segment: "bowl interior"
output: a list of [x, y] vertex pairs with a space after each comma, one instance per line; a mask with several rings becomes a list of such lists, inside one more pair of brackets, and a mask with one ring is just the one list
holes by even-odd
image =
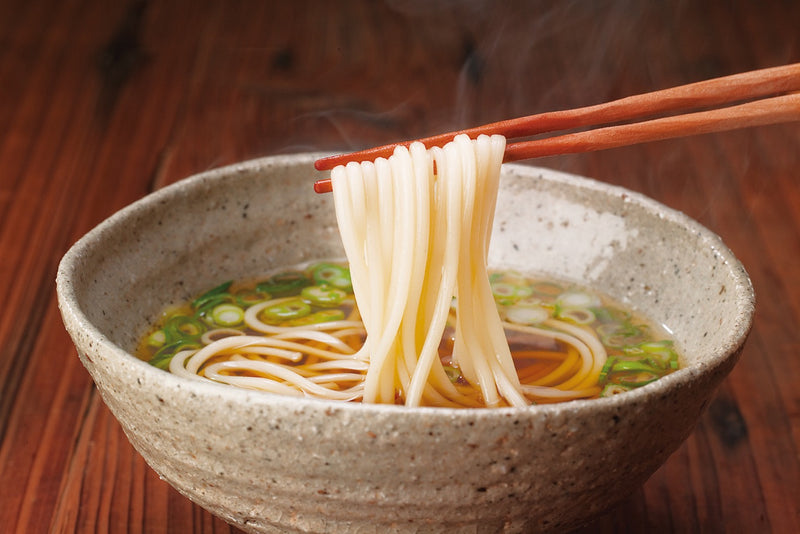
[[[343, 257], [331, 196], [314, 194], [310, 185], [316, 177], [311, 165], [315, 155], [269, 158], [211, 172], [179, 182], [123, 210], [81, 240], [72, 253], [71, 287], [81, 311], [92, 325], [121, 348], [131, 350], [151, 322], [167, 304], [181, 302], [224, 280], [260, 275], [272, 269], [311, 260]], [[743, 268], [719, 238], [684, 215], [630, 191], [544, 169], [506, 164], [497, 208], [490, 255], [491, 266], [552, 275], [589, 285], [633, 307], [672, 331], [688, 363], [699, 363], [734, 346], [747, 328], [752, 307], [752, 289]]]

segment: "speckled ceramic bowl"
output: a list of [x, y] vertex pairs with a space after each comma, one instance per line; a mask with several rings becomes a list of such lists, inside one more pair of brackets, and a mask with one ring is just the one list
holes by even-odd
[[130, 352], [149, 323], [167, 303], [183, 300], [226, 279], [255, 275], [304, 260], [342, 256], [331, 198], [312, 193], [314, 154], [263, 159], [204, 173], [152, 194], [100, 224], [72, 247], [59, 266], [57, 285], [61, 312], [82, 360], [136, 449], [162, 477], [193, 501], [248, 532], [431, 532], [560, 531], [581, 524], [627, 496], [649, 477], [690, 433], [711, 394], [735, 363], [751, 324], [755, 296], [746, 272], [718, 237], [683, 215], [632, 192], [577, 177], [528, 166], [506, 166], [499, 200], [491, 256], [492, 265], [544, 272], [583, 281], [635, 307], [672, 329], [686, 359], [684, 369], [641, 389], [611, 398], [516, 409], [472, 410], [424, 409], [300, 400], [180, 379], [134, 358]]

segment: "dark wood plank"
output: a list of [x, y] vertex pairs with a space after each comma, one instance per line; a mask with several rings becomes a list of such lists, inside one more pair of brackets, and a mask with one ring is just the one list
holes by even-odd
[[[134, 450], [95, 391], [60, 323], [52, 289], [58, 259], [73, 241], [114, 211], [152, 191], [196, 172], [258, 156], [311, 150], [352, 149], [547, 110], [587, 105], [631, 94], [754, 68], [800, 61], [800, 3], [779, 1], [637, 2], [618, 0], [591, 2], [339, 2], [235, 0], [231, 2], [64, 0], [8, 0], [0, 3], [0, 281], [0, 452], [0, 525], [8, 532], [232, 532], [236, 530], [185, 499], [156, 476]], [[753, 332], [740, 361], [692, 435], [643, 488], [580, 532], [800, 532], [800, 359], [800, 261], [800, 132], [797, 125], [783, 125], [594, 153], [542, 159], [539, 164], [629, 187], [687, 213], [721, 235], [749, 269], [759, 300]]]

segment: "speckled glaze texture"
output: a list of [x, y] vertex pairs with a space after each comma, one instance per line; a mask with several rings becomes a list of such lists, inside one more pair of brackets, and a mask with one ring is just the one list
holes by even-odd
[[57, 281], [60, 310], [82, 361], [133, 444], [157, 473], [190, 499], [248, 532], [558, 532], [580, 525], [627, 496], [645, 481], [690, 433], [710, 396], [734, 365], [751, 324], [755, 296], [746, 272], [718, 237], [680, 213], [630, 191], [539, 168], [514, 165], [505, 166], [490, 255], [491, 264], [583, 281], [638, 309], [673, 330], [687, 366], [656, 383], [613, 398], [516, 409], [475, 410], [417, 409], [296, 399], [179, 379], [129, 355], [140, 335], [165, 305], [186, 299], [223, 280], [260, 274], [272, 268], [318, 258], [343, 257], [330, 197], [312, 193], [314, 154], [267, 158], [204, 173], [159, 191], [112, 216], [75, 244], [60, 263]]

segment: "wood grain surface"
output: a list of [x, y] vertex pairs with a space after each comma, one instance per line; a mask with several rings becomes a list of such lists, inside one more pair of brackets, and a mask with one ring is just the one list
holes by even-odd
[[[236, 531], [176, 493], [144, 464], [98, 396], [61, 324], [53, 291], [58, 260], [75, 240], [115, 211], [154, 190], [200, 171], [268, 154], [361, 148], [548, 110], [575, 107], [746, 70], [800, 61], [800, 1], [507, 1], [201, 1], [3, 0], [0, 4], [0, 448], [0, 531], [20, 533], [57, 532], [212, 533]], [[684, 212], [719, 234], [748, 268], [759, 299], [754, 327], [740, 363], [723, 385], [692, 436], [642, 488], [581, 532], [800, 532], [800, 124], [789, 124], [649, 144], [604, 152], [539, 159], [535, 164], [589, 176], [636, 190]]]

